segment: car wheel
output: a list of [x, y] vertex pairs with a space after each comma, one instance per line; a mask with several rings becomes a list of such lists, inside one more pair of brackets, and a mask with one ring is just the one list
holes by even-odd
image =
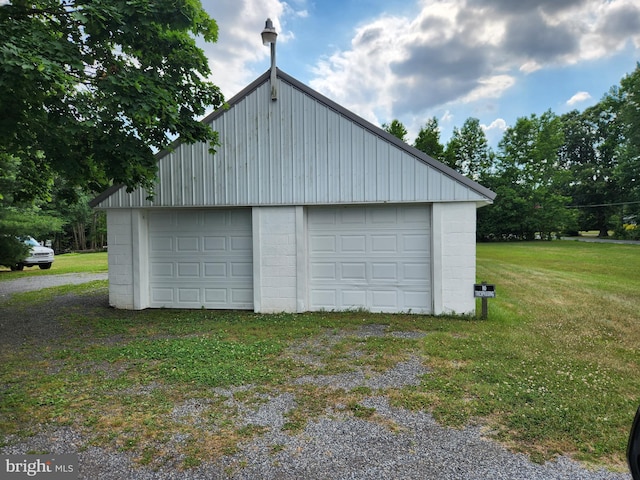
[[11, 271], [22, 271], [24, 268], [24, 264], [20, 263], [19, 263], [14, 266], [10, 267], [11, 269]]
[[47, 270], [45, 269], [50, 269], [52, 265], [52, 263], [46, 263], [44, 264], [39, 264], [39, 268], [42, 269]]

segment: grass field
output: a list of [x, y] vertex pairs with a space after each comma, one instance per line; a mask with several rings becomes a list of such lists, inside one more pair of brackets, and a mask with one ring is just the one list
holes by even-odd
[[4, 267], [0, 267], [0, 281], [5, 281], [13, 279], [37, 275], [52, 275], [72, 273], [96, 272], [107, 272], [108, 268], [107, 261], [107, 252], [101, 252], [99, 253], [72, 253], [56, 255], [51, 269], [47, 270], [42, 270], [38, 267], [27, 267], [22, 271], [17, 271], [11, 272], [9, 268]]
[[[477, 398], [472, 402], [463, 402], [471, 415], [495, 417], [497, 435], [517, 448], [544, 457], [553, 452], [574, 452], [579, 459], [612, 461], [623, 452], [628, 434], [629, 421], [640, 400], [640, 246], [565, 242], [518, 244], [490, 244], [478, 246], [478, 279], [497, 284], [498, 298], [491, 302], [488, 328], [482, 327], [465, 340], [453, 340], [452, 351], [458, 351], [456, 362], [470, 362], [459, 372], [445, 361], [442, 375], [468, 384], [464, 396]], [[451, 400], [460, 402], [464, 397], [454, 395]]]
[[[384, 394], [397, 406], [431, 411], [439, 422], [456, 428], [473, 422], [485, 426], [487, 434], [540, 462], [563, 453], [585, 462], [624, 470], [624, 454], [629, 427], [640, 398], [640, 246], [553, 242], [478, 245], [478, 280], [496, 284], [497, 298], [490, 300], [488, 321], [464, 318], [371, 314], [365, 312], [261, 315], [244, 312], [178, 311], [161, 310], [129, 312], [100, 308], [61, 310], [59, 314], [76, 334], [35, 352], [28, 346], [0, 351], [2, 396], [0, 400], [0, 434], [29, 435], [42, 424], [71, 425], [83, 431], [93, 444], [134, 451], [141, 464], [163, 455], [156, 448], [157, 440], [178, 431], [192, 439], [184, 448], [187, 467], [212, 456], [233, 452], [237, 442], [260, 434], [260, 430], [234, 424], [234, 414], [210, 388], [250, 383], [252, 387], [236, 394], [241, 401], [258, 404], [264, 393], [288, 391], [295, 396], [297, 407], [289, 413], [285, 429], [294, 432], [331, 404], [345, 404], [358, 416], [376, 416], [357, 407], [365, 395]], [[346, 392], [293, 384], [289, 380], [303, 375], [341, 372], [362, 366], [382, 371], [416, 354], [430, 370], [419, 385], [376, 392], [361, 388]], [[421, 339], [351, 337], [348, 332], [367, 323], [389, 325], [390, 329], [426, 332]], [[206, 400], [205, 425], [177, 423], [171, 414], [174, 407], [193, 397]], [[289, 347], [304, 342], [310, 352], [322, 356], [323, 368], [314, 368], [291, 357]], [[319, 349], [313, 341], [328, 331], [345, 333], [340, 341]], [[99, 254], [82, 258], [83, 268], [106, 269], [106, 256]], [[14, 296], [12, 306], [34, 302], [33, 296]], [[88, 287], [72, 287], [81, 291], [106, 288], [103, 281]]]

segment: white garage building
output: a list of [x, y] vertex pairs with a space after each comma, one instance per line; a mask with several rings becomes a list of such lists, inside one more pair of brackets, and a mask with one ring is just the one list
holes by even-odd
[[491, 203], [495, 194], [329, 100], [278, 69], [276, 77], [278, 100], [271, 99], [270, 72], [264, 74], [228, 102], [229, 108], [217, 111], [204, 120], [219, 132], [221, 144], [213, 156], [205, 143], [189, 145], [178, 142], [172, 151], [158, 154], [159, 174], [152, 202], [143, 188], [127, 193], [124, 187], [111, 188], [93, 201], [93, 206], [107, 211], [110, 304], [122, 309], [169, 308], [246, 309], [262, 312], [364, 309], [376, 312], [474, 313], [476, 208]]

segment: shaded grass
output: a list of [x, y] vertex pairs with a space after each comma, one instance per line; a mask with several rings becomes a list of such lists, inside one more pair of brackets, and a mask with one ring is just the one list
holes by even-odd
[[108, 291], [108, 280], [96, 280], [75, 285], [71, 284], [45, 288], [38, 290], [16, 293], [12, 294], [10, 298], [3, 303], [4, 306], [15, 306], [27, 312], [33, 303], [41, 303], [49, 301], [57, 297], [68, 294], [77, 295], [94, 294], [100, 290]]
[[[590, 463], [623, 469], [628, 430], [640, 397], [640, 359], [637, 347], [640, 343], [640, 248], [635, 246], [557, 242], [478, 245], [478, 280], [497, 284], [497, 298], [490, 300], [489, 320], [411, 315], [374, 315], [366, 312], [262, 315], [235, 311], [180, 311], [176, 310], [120, 311], [102, 307], [61, 309], [57, 316], [76, 333], [42, 348], [30, 344], [0, 351], [0, 434], [28, 435], [44, 425], [70, 425], [82, 431], [91, 444], [132, 452], [140, 463], [155, 464], [180, 456], [184, 468], [236, 451], [240, 443], [264, 432], [263, 427], [241, 424], [238, 404], [258, 407], [267, 395], [293, 394], [297, 406], [287, 413], [284, 431], [300, 433], [308, 421], [333, 409], [376, 422], [376, 412], [362, 405], [364, 397], [384, 393], [396, 406], [429, 411], [444, 425], [459, 427], [475, 422], [484, 426], [488, 434], [541, 462], [562, 453]], [[430, 370], [420, 385], [377, 391], [362, 387], [350, 391], [292, 382], [303, 375], [325, 375], [362, 369], [383, 372], [411, 356], [419, 356]], [[388, 331], [424, 331], [425, 337], [414, 339], [355, 335], [358, 329], [369, 324], [386, 325]], [[66, 287], [64, 292], [89, 292], [104, 288], [104, 281], [88, 286]], [[38, 306], [40, 299], [26, 295], [12, 298], [16, 305]], [[188, 401], [200, 405], [195, 414], [175, 414]]]

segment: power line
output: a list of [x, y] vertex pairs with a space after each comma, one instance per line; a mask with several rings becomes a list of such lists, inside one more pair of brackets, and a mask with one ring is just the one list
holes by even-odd
[[619, 206], [636, 204], [640, 204], [640, 201], [633, 201], [629, 202], [625, 202], [615, 203], [603, 204], [581, 205], [576, 205], [566, 206], [566, 208], [593, 208], [600, 207]]

